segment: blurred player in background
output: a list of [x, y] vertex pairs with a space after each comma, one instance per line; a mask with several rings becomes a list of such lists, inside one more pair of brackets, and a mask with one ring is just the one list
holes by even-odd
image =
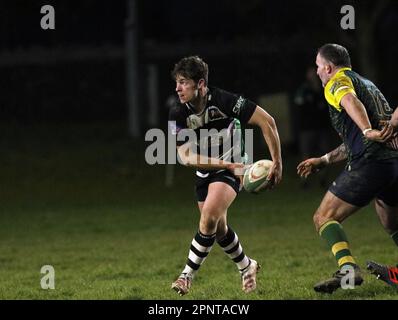
[[[345, 169], [332, 184], [323, 199], [313, 218], [316, 229], [320, 236], [326, 240], [337, 262], [339, 269], [332, 277], [315, 285], [315, 291], [331, 293], [340, 287], [342, 278], [351, 271], [355, 285], [360, 285], [363, 281], [359, 267], [351, 252], [345, 232], [341, 224], [344, 220], [374, 199], [376, 212], [382, 225], [394, 242], [398, 246], [398, 152], [393, 144], [394, 134], [393, 126], [389, 121], [393, 112], [383, 95], [373, 83], [352, 71], [349, 53], [344, 47], [336, 44], [326, 44], [319, 49], [316, 59], [317, 73], [324, 87], [325, 97], [330, 107], [330, 116], [332, 124], [344, 142], [334, 150], [321, 157], [308, 159], [300, 163], [297, 168], [299, 176], [306, 177], [324, 167], [342, 161], [348, 162]], [[389, 276], [395, 269], [372, 262], [368, 262], [367, 266], [369, 270], [387, 283], [393, 286], [398, 286], [398, 282]]]
[[[331, 149], [332, 144], [331, 142], [332, 130], [330, 124], [328, 106], [324, 99], [322, 86], [317, 75], [316, 68], [312, 65], [306, 68], [305, 76], [305, 80], [298, 88], [293, 96], [294, 116], [298, 133], [297, 139], [301, 160], [306, 159], [315, 154], [323, 154]], [[326, 170], [318, 176], [320, 185], [325, 188], [327, 184]], [[301, 179], [301, 187], [305, 188], [309, 186], [308, 179]]]
[[[217, 88], [208, 86], [208, 66], [199, 56], [192, 56], [181, 59], [175, 66], [171, 74], [176, 83], [176, 91], [178, 95], [179, 101], [169, 112], [169, 123], [173, 134], [177, 135], [177, 145], [178, 155], [184, 165], [196, 168], [196, 193], [200, 215], [199, 228], [191, 243], [187, 263], [176, 281], [172, 283], [172, 288], [181, 295], [188, 293], [195, 275], [209, 253], [215, 241], [220, 245], [229, 258], [235, 262], [241, 275], [242, 283], [242, 290], [247, 293], [253, 291], [256, 287], [256, 274], [260, 268], [257, 261], [246, 256], [237, 235], [227, 223], [227, 211], [240, 190], [242, 170], [244, 166], [244, 160], [238, 161], [234, 160], [234, 155], [242, 155], [243, 144], [235, 145], [225, 153], [220, 155], [215, 159], [208, 154], [209, 149], [203, 150], [195, 147], [193, 152], [192, 141], [178, 141], [178, 134], [187, 130], [195, 133], [199, 141], [210, 138], [206, 136], [201, 137], [200, 129], [216, 129], [218, 133], [223, 130], [240, 129], [242, 125], [250, 124], [260, 127], [270, 152], [273, 161], [273, 165], [267, 178], [271, 181], [271, 185], [276, 185], [281, 181], [282, 173], [281, 147], [275, 120], [265, 111], [254, 103], [242, 97]], [[215, 147], [221, 147], [216, 143], [222, 141], [224, 136], [213, 135], [210, 139]]]

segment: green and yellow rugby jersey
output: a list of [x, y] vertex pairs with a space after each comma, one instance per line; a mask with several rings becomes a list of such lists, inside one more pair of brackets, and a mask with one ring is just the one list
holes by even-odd
[[398, 151], [389, 149], [386, 145], [368, 140], [364, 137], [360, 129], [341, 106], [340, 103], [342, 99], [346, 94], [351, 93], [355, 95], [364, 105], [373, 129], [381, 129], [380, 120], [389, 120], [393, 112], [384, 96], [380, 91], [372, 82], [356, 73], [349, 68], [342, 68], [329, 80], [324, 89], [325, 98], [330, 106], [329, 111], [332, 124], [335, 129], [339, 134], [348, 148], [348, 162], [364, 157], [370, 159], [386, 159], [398, 157]]

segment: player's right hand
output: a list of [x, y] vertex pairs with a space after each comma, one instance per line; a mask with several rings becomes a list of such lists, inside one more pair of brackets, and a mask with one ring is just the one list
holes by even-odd
[[322, 168], [324, 167], [324, 163], [322, 159], [320, 158], [311, 158], [303, 161], [297, 166], [297, 173], [300, 177], [305, 178], [306, 178], [311, 174], [318, 171]]
[[280, 162], [273, 161], [273, 163], [271, 167], [267, 178], [270, 182], [268, 188], [268, 189], [272, 189], [281, 182], [282, 178], [282, 163]]

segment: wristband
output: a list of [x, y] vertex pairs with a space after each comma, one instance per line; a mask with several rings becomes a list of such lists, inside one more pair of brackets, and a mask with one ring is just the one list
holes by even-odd
[[327, 164], [329, 164], [329, 155], [327, 154], [324, 155], [320, 158]]
[[372, 130], [372, 128], [366, 128], [368, 129], [364, 129], [362, 132], [365, 137], [366, 135], [366, 133]]

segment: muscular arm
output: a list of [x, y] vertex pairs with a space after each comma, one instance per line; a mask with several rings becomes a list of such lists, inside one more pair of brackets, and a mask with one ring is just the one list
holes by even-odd
[[183, 145], [177, 147], [178, 155], [180, 159], [182, 164], [189, 167], [193, 167], [197, 169], [210, 170], [217, 170], [226, 169], [238, 174], [238, 172], [235, 172], [234, 169], [241, 168], [245, 165], [238, 163], [233, 163], [215, 158], [212, 158], [198, 154], [194, 150], [194, 144], [188, 142]]
[[251, 125], [254, 125], [260, 127], [265, 141], [268, 147], [273, 161], [273, 165], [269, 173], [268, 178], [269, 180], [273, 180], [276, 185], [281, 181], [282, 177], [282, 167], [281, 148], [279, 136], [276, 124], [274, 118], [263, 109], [261, 107], [257, 106], [255, 110], [248, 123]]
[[281, 157], [281, 152], [280, 141], [278, 132], [275, 121], [265, 110], [257, 106], [253, 114], [248, 123], [251, 125], [255, 125], [260, 127], [265, 141], [268, 146], [273, 162], [282, 162]]
[[321, 157], [315, 158], [310, 158], [303, 161], [297, 166], [297, 172], [299, 176], [306, 178], [311, 174], [316, 172], [328, 165], [333, 163], [337, 163], [346, 160], [348, 156], [347, 149], [346, 145], [343, 143], [335, 149]]
[[346, 160], [348, 156], [347, 149], [346, 145], [343, 143], [335, 149], [325, 155], [323, 159], [328, 159], [326, 164], [338, 163], [339, 162]]
[[[341, 100], [340, 105], [344, 108], [347, 113], [365, 135], [366, 139], [382, 143], [388, 141], [392, 137], [393, 133], [393, 126], [386, 126], [381, 130], [373, 129], [370, 122], [367, 112], [364, 106], [360, 100], [352, 93], [347, 93]], [[398, 113], [394, 116], [398, 119]], [[368, 128], [365, 132], [363, 131]]]
[[361, 101], [353, 94], [351, 93], [347, 93], [341, 100], [340, 105], [344, 108], [347, 113], [356, 124], [359, 128], [362, 131], [369, 128], [372, 128], [365, 108]]

